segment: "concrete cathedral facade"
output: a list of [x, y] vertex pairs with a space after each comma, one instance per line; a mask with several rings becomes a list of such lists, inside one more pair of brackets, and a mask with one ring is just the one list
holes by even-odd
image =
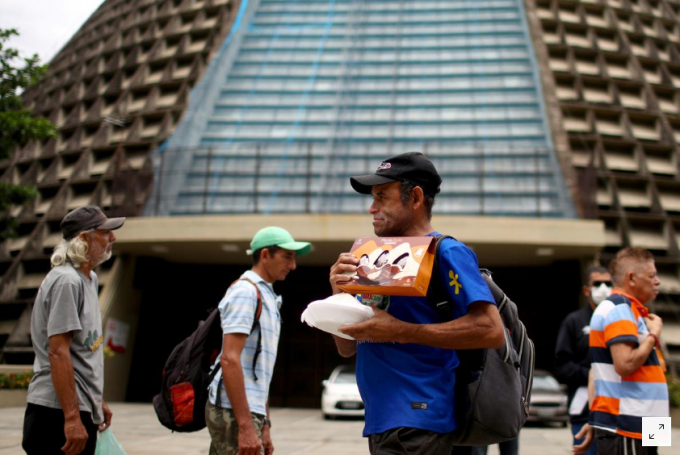
[[244, 252], [253, 233], [267, 225], [279, 225], [316, 246], [279, 289], [284, 298], [282, 342], [272, 392], [272, 405], [318, 406], [322, 379], [342, 360], [334, 352], [331, 338], [297, 322], [307, 302], [329, 295], [328, 268], [356, 237], [372, 235], [367, 199], [351, 191], [348, 176], [373, 172], [384, 158], [408, 151], [422, 151], [433, 160], [444, 180], [434, 208], [434, 227], [467, 242], [517, 304], [537, 347], [537, 366], [551, 370], [555, 335], [563, 316], [580, 306], [580, 273], [595, 260], [605, 265], [624, 245], [648, 248], [655, 254], [663, 291], [652, 309], [665, 318], [663, 341], [670, 366], [680, 368], [680, 225], [680, 95], [680, 0], [430, 0], [421, 2], [338, 0], [106, 0], [53, 59], [46, 79], [23, 96], [27, 107], [58, 125], [58, 138], [42, 143], [29, 143], [0, 165], [2, 180], [36, 186], [41, 195], [29, 205], [11, 209], [20, 222], [19, 237], [0, 244], [0, 370], [25, 368], [33, 359], [28, 323], [35, 294], [49, 268], [49, 254], [60, 238], [59, 222], [68, 211], [83, 204], [98, 204], [111, 216], [132, 216], [119, 233], [114, 259], [99, 268], [103, 317], [127, 329], [124, 349], [106, 360], [107, 393], [111, 400], [148, 401], [157, 390], [164, 360], [174, 345], [188, 335], [250, 261]]

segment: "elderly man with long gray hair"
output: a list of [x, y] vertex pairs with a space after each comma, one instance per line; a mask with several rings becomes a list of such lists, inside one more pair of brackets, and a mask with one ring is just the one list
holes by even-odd
[[31, 337], [35, 353], [34, 375], [29, 386], [24, 424], [22, 446], [27, 454], [55, 455], [95, 454], [97, 430], [103, 431], [110, 426], [112, 414], [103, 399], [103, 341], [102, 324], [98, 298], [98, 278], [93, 269], [111, 257], [113, 243], [116, 239], [112, 231], [121, 227], [126, 218], [107, 218], [97, 206], [85, 206], [76, 209], [65, 216], [61, 224], [63, 239], [55, 249], [51, 257], [52, 268], [40, 286], [34, 305], [31, 320]]

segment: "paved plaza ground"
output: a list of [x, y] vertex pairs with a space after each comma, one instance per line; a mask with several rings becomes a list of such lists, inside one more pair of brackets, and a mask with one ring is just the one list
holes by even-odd
[[[361, 435], [363, 420], [324, 421], [319, 410], [309, 409], [276, 408], [271, 410], [272, 434], [276, 455], [368, 455], [367, 442]], [[129, 455], [207, 455], [209, 444], [208, 430], [187, 434], [172, 433], [160, 425], [150, 404], [111, 403], [111, 408], [114, 414], [112, 430]], [[520, 438], [520, 455], [570, 455], [571, 434], [569, 429], [553, 427], [529, 426], [522, 431]], [[23, 453], [20, 446], [24, 408], [7, 408], [0, 410], [0, 455], [19, 455]], [[660, 455], [677, 454], [680, 443], [680, 429], [674, 427], [672, 436], [675, 447], [662, 447], [659, 451]], [[498, 455], [497, 447], [492, 447], [488, 455]]]

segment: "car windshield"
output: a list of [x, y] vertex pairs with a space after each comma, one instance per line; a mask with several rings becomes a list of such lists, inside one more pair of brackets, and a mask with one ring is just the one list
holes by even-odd
[[334, 383], [345, 384], [357, 383], [356, 382], [356, 377], [354, 372], [340, 372], [335, 379]]
[[534, 376], [533, 381], [533, 387], [535, 388], [547, 390], [559, 390], [559, 384], [556, 379], [551, 376]]

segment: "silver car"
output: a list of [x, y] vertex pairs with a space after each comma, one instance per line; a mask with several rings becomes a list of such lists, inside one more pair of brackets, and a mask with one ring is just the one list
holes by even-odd
[[353, 365], [342, 365], [335, 368], [328, 379], [323, 381], [322, 402], [322, 411], [324, 418], [331, 419], [340, 416], [351, 416], [360, 417], [365, 415], [364, 404], [360, 395], [356, 378], [355, 370]]
[[568, 398], [563, 386], [551, 375], [547, 371], [535, 370], [533, 380], [528, 420], [535, 422], [556, 422], [561, 424], [561, 426], [566, 426], [569, 420], [567, 404]]

